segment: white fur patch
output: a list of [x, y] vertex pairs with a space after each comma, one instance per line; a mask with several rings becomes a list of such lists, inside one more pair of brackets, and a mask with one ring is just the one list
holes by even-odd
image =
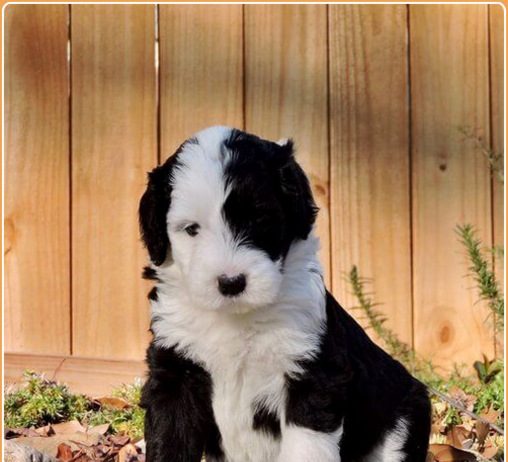
[[408, 428], [407, 423], [404, 419], [400, 419], [393, 430], [388, 433], [380, 444], [365, 458], [365, 462], [403, 462], [405, 455], [403, 448], [408, 436]]
[[340, 441], [342, 437], [343, 429], [342, 424], [334, 433], [322, 433], [309, 429], [296, 426], [288, 426], [283, 431], [282, 449], [276, 462], [340, 462]]

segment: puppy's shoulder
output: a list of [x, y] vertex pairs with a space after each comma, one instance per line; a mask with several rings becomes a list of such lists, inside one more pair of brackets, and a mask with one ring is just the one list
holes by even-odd
[[152, 341], [147, 351], [146, 361], [149, 369], [147, 385], [146, 384], [145, 389], [161, 388], [166, 390], [178, 388], [182, 387], [199, 389], [203, 391], [210, 391], [212, 386], [211, 377], [208, 371], [201, 365], [185, 356], [182, 352], [178, 351], [176, 347], [168, 348], [158, 345]]

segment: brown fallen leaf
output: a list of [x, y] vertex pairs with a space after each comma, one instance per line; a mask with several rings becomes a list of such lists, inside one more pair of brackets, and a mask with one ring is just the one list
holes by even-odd
[[124, 446], [130, 442], [130, 437], [126, 436], [111, 436], [109, 439], [109, 440], [113, 445], [118, 446]]
[[473, 453], [462, 450], [454, 447], [448, 444], [431, 444], [429, 448], [433, 455], [436, 462], [476, 462], [477, 458]]
[[20, 427], [21, 428], [7, 428], [5, 431], [4, 435], [5, 439], [10, 439], [22, 437], [37, 437], [42, 436], [32, 427], [28, 428], [24, 428]]
[[90, 427], [87, 429], [87, 433], [95, 433], [101, 435], [105, 435], [109, 429], [110, 428], [110, 424], [108, 423], [100, 425]]
[[475, 429], [478, 442], [479, 446], [482, 447], [485, 443], [485, 441], [489, 433], [490, 429], [489, 425], [487, 423], [480, 421], [476, 421], [475, 424]]
[[35, 429], [35, 432], [41, 436], [47, 437], [50, 436], [54, 435], [55, 433], [51, 424], [48, 424], [48, 425]]
[[137, 461], [137, 451], [136, 447], [132, 444], [128, 444], [124, 446], [123, 446], [119, 452], [118, 455], [118, 462], [132, 462]]
[[52, 426], [54, 434], [58, 435], [67, 434], [71, 434], [79, 432], [86, 432], [86, 428], [82, 426], [80, 422], [76, 420], [71, 420], [73, 421], [69, 421], [53, 425]]
[[121, 410], [124, 409], [131, 407], [131, 404], [129, 403], [125, 400], [120, 398], [112, 397], [101, 397], [99, 398], [95, 398], [94, 401], [98, 402], [102, 406]]
[[57, 451], [56, 458], [63, 462], [68, 462], [72, 460], [73, 458], [73, 452], [70, 446], [65, 443], [61, 443], [57, 448]]
[[470, 441], [471, 436], [471, 432], [461, 425], [453, 425], [447, 434], [447, 441], [453, 446], [457, 448], [467, 448], [464, 441]]
[[498, 419], [500, 416], [500, 411], [496, 411], [491, 405], [488, 411], [486, 411], [480, 414], [480, 418], [481, 417], [490, 422], [495, 424]]
[[482, 456], [486, 459], [492, 459], [498, 452], [499, 448], [492, 443], [490, 442], [484, 446], [482, 453], [481, 451]]

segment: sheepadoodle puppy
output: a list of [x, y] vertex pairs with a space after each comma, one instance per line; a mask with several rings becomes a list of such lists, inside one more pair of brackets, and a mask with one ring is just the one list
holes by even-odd
[[426, 389], [398, 363], [373, 343], [366, 334], [326, 290], [317, 253], [319, 244], [313, 229], [317, 211], [306, 176], [295, 160], [292, 141], [272, 142], [233, 128], [211, 127], [186, 140], [168, 160], [149, 174], [148, 185], [140, 203], [139, 215], [142, 236], [152, 262], [144, 274], [156, 283], [150, 294], [152, 342], [148, 350], [149, 377], [143, 391], [142, 404], [146, 409], [147, 462], [199, 462], [204, 454], [208, 462], [425, 462], [430, 426], [430, 407]]

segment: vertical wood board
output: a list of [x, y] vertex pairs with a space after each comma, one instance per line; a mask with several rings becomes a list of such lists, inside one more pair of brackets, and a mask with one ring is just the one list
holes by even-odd
[[68, 7], [64, 5], [11, 5], [6, 6], [5, 13], [5, 179], [5, 348], [10, 351], [35, 352], [49, 354], [66, 354], [70, 352], [70, 304], [69, 250], [69, 132], [67, 42], [68, 38]]
[[[491, 148], [495, 154], [505, 156], [504, 135], [505, 126], [504, 113], [504, 106], [505, 102], [504, 87], [505, 82], [504, 69], [505, 52], [504, 45], [504, 9], [498, 5], [489, 5], [490, 62], [490, 79], [491, 141]], [[504, 243], [505, 236], [504, 221], [505, 202], [504, 195], [504, 182], [500, 181], [499, 176], [495, 174], [492, 176], [493, 226], [493, 242], [495, 246], [505, 248]], [[504, 258], [496, 252], [495, 263], [495, 270], [497, 279], [503, 291], [505, 290], [504, 275]], [[502, 355], [504, 342], [503, 334], [496, 334], [496, 355]]]
[[[498, 5], [489, 5], [489, 12], [490, 44], [490, 69], [491, 97], [490, 101], [491, 107], [491, 118], [492, 124], [491, 128], [492, 138], [491, 143], [493, 151], [498, 154], [505, 154], [504, 141], [504, 131], [505, 127], [504, 112], [504, 104], [505, 100], [504, 91], [504, 85], [505, 81], [504, 72], [504, 61], [505, 57], [504, 40], [504, 11], [502, 7]], [[493, 211], [494, 245], [504, 246], [504, 185], [494, 174], [493, 183]], [[498, 279], [504, 283], [503, 264], [502, 258], [498, 258], [496, 267]]]
[[296, 146], [296, 157], [308, 175], [317, 204], [320, 209], [317, 221], [317, 233], [321, 241], [321, 257], [327, 282], [330, 278], [329, 201], [329, 169], [327, 75], [327, 7], [323, 5], [245, 5], [245, 56], [246, 130], [262, 137], [277, 141], [282, 138], [293, 138]]
[[141, 278], [141, 270], [147, 259], [139, 239], [137, 211], [138, 203], [145, 186], [146, 174], [157, 162], [154, 5], [72, 5], [72, 199], [72, 273], [74, 354], [83, 356], [134, 359], [142, 359], [148, 341], [149, 307], [146, 297], [148, 286]]
[[[372, 279], [372, 284], [365, 289], [374, 293], [375, 300], [383, 304], [378, 309], [387, 317], [389, 326], [405, 341], [411, 343], [412, 338], [410, 215], [409, 141], [408, 116], [407, 40], [406, 6], [331, 5], [329, 21], [330, 75], [331, 179], [331, 229], [333, 292], [347, 309], [359, 303], [352, 295], [347, 276], [353, 265], [357, 265], [361, 275]], [[359, 318], [364, 315], [353, 310], [352, 314]]]
[[180, 144], [199, 130], [214, 125], [225, 125], [243, 128], [243, 72], [242, 5], [159, 5], [160, 93], [161, 159], [162, 162], [176, 150]]
[[454, 230], [457, 224], [472, 223], [477, 229], [484, 245], [491, 245], [490, 176], [485, 160], [470, 141], [464, 139], [458, 128], [466, 126], [478, 128], [487, 136], [489, 132], [488, 43], [487, 6], [460, 5], [411, 5], [410, 10], [411, 52], [412, 125], [414, 257], [415, 343], [417, 350], [438, 365], [464, 362], [469, 364], [482, 353], [491, 356], [493, 352], [492, 334], [487, 319], [488, 312], [482, 303], [477, 303], [479, 296], [472, 278], [467, 276], [469, 263], [465, 251]]

